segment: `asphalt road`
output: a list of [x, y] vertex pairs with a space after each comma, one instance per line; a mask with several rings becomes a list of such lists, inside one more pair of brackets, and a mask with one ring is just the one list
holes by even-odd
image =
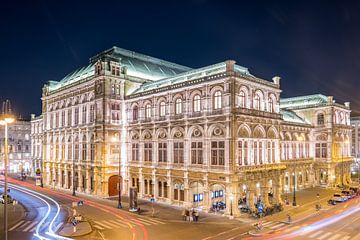
[[[117, 202], [84, 195], [71, 196], [71, 193], [57, 190], [37, 187], [33, 184], [12, 179], [11, 182], [17, 186], [11, 185], [11, 195], [21, 202], [26, 207], [28, 214], [21, 221], [14, 225], [9, 227], [9, 239], [14, 240], [36, 239], [35, 234], [44, 236], [44, 239], [61, 239], [56, 235], [72, 213], [72, 203], [84, 200], [84, 205], [75, 208], [91, 225], [94, 231], [89, 234], [75, 239], [122, 240], [136, 240], [140, 239], [149, 240], [181, 240], [185, 239], [198, 240], [220, 240], [253, 239], [247, 232], [254, 229], [253, 225], [254, 221], [250, 219], [230, 220], [226, 217], [210, 215], [202, 215], [199, 222], [191, 223], [182, 221], [178, 213], [174, 211], [175, 215], [171, 218], [152, 217], [130, 213], [125, 209], [120, 210], [116, 208]], [[292, 239], [345, 240], [360, 239], [359, 233], [360, 225], [360, 199], [357, 198], [319, 212], [310, 218], [289, 225], [283, 222], [276, 216], [263, 219], [263, 226], [272, 231], [257, 239]], [[310, 191], [307, 198], [314, 198], [314, 193]], [[173, 210], [169, 208], [166, 216], [170, 215]], [[52, 231], [55, 235], [46, 234]]]

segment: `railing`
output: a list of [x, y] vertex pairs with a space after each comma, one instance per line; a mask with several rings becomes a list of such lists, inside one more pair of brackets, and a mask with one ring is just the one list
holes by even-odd
[[223, 114], [223, 109], [214, 109], [210, 111], [206, 114], [209, 115], [219, 115]]
[[259, 110], [244, 108], [237, 108], [235, 113], [242, 114], [257, 116], [271, 118], [280, 118], [282, 117], [281, 114], [272, 112], [261, 111]]
[[239, 171], [250, 172], [264, 171], [273, 170], [279, 170], [286, 169], [286, 165], [284, 164], [276, 163], [274, 164], [267, 164], [259, 165], [241, 166], [239, 167]]

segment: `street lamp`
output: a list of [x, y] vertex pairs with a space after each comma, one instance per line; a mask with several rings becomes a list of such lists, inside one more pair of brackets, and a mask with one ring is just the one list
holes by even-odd
[[7, 212], [8, 194], [7, 196], [8, 189], [7, 185], [8, 169], [8, 124], [10, 124], [14, 122], [15, 121], [14, 117], [7, 115], [5, 115], [0, 121], [0, 125], [3, 125], [5, 128], [5, 132], [4, 151], [4, 174], [5, 178], [4, 189], [4, 196], [3, 194], [4, 200], [4, 239], [7, 240]]
[[119, 142], [119, 146], [118, 159], [118, 165], [119, 163], [118, 172], [118, 209], [120, 209], [122, 208], [121, 195], [121, 164], [121, 147], [120, 134], [118, 139], [115, 135], [113, 138], [113, 142]]

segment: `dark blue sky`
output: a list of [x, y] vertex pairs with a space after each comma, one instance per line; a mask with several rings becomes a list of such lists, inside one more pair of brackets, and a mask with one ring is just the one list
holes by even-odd
[[192, 67], [201, 67], [228, 59], [235, 59], [238, 64], [249, 68], [250, 73], [270, 80], [275, 75], [282, 76], [283, 97], [317, 93], [333, 95], [338, 102], [351, 101], [353, 111], [360, 111], [359, 85], [360, 67], [360, 1], [208, 1], [204, 0], [184, 1], [76, 1], [27, 1], [4, 1], [1, 6], [0, 23], [0, 44], [1, 48], [0, 71], [0, 101], [9, 97], [17, 113], [27, 116], [31, 113], [39, 114], [41, 110], [41, 87], [49, 80], [58, 80], [71, 71], [88, 62], [89, 57], [113, 46], [117, 46]]

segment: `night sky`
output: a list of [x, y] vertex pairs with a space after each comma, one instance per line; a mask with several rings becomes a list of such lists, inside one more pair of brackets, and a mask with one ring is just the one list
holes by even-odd
[[50, 80], [58, 80], [74, 69], [87, 63], [89, 58], [103, 50], [116, 46], [195, 68], [217, 63], [229, 59], [234, 59], [239, 65], [247, 67], [253, 75], [270, 80], [275, 75], [281, 76], [282, 97], [321, 93], [327, 95], [333, 95], [338, 102], [351, 101], [352, 111], [360, 111], [359, 85], [360, 63], [360, 1], [208, 1], [204, 0], [184, 1], [86, 1], [24, 1], [3, 1], [0, 10], [0, 40], [1, 48], [0, 71], [0, 100], [10, 99], [17, 114], [29, 118], [30, 113], [41, 114], [41, 91], [43, 84]]

